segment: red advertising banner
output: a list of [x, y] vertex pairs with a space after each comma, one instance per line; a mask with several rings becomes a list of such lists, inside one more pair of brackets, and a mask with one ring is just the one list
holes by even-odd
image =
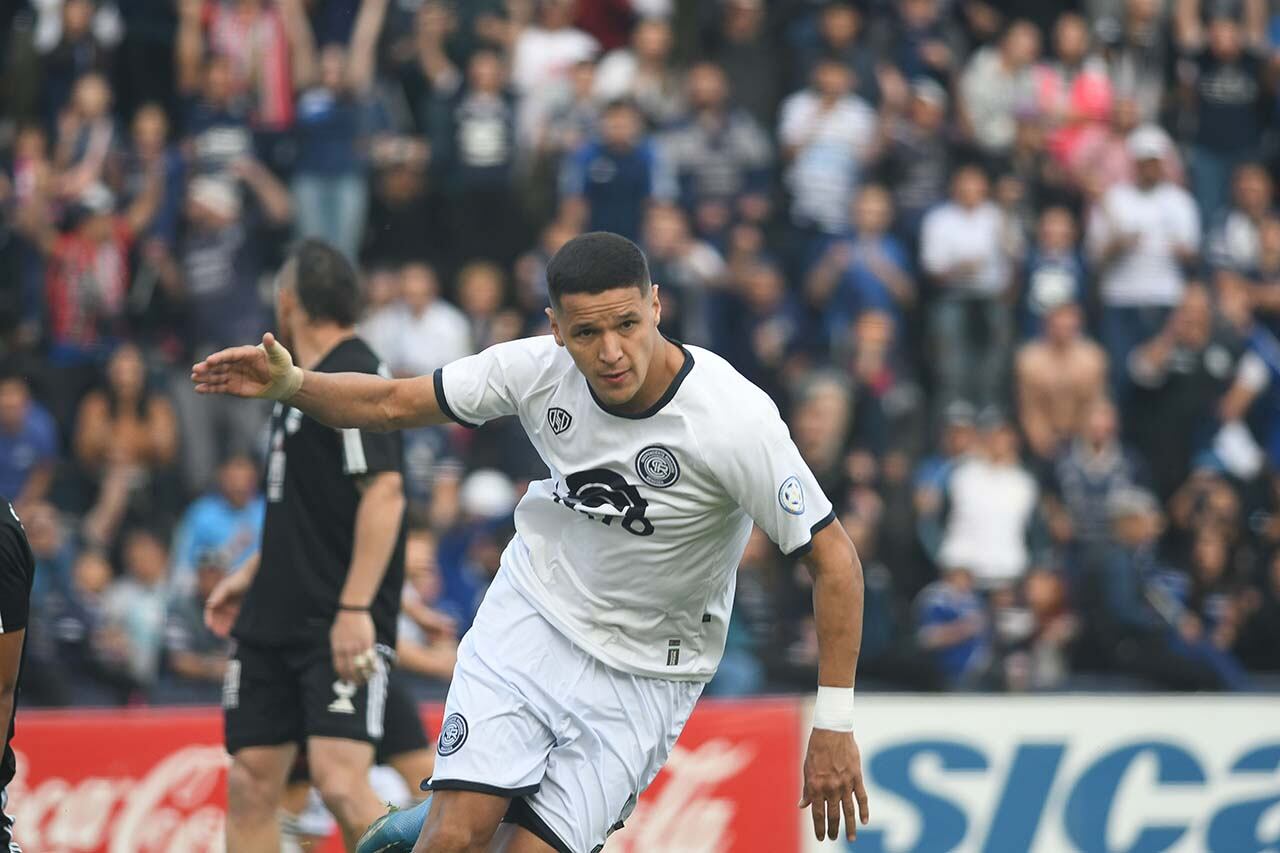
[[[221, 716], [216, 709], [151, 709], [120, 711], [21, 712], [15, 747], [18, 753], [18, 776], [10, 787], [10, 811], [17, 819], [17, 836], [27, 853], [212, 853], [223, 849], [227, 757], [222, 747]], [[609, 853], [635, 853], [658, 850], [677, 853], [795, 853], [800, 845], [795, 805], [801, 756], [799, 707], [792, 700], [761, 700], [748, 702], [703, 702], [695, 712], [664, 770], [640, 802], [628, 825], [609, 841]], [[424, 715], [438, 725], [439, 707], [424, 708]], [[323, 853], [336, 853], [342, 849], [334, 840]]]

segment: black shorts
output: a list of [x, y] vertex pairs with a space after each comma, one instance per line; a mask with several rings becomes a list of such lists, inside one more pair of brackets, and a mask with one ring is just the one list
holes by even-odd
[[367, 683], [359, 685], [340, 679], [333, 667], [330, 649], [325, 645], [270, 647], [237, 642], [229, 661], [223, 685], [224, 732], [227, 749], [232, 754], [246, 747], [301, 743], [310, 737], [332, 737], [376, 744], [382, 739], [389, 661], [387, 650], [379, 646], [379, 669]]
[[[383, 725], [383, 736], [376, 746], [374, 765], [387, 765], [392, 758], [415, 751], [431, 749], [431, 744], [417, 705], [407, 687], [402, 672], [393, 669], [389, 677]], [[289, 776], [289, 783], [305, 781], [309, 778], [304, 742], [300, 746], [298, 758]]]

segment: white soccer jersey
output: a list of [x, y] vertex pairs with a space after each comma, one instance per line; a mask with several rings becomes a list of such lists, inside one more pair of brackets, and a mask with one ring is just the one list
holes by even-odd
[[435, 373], [435, 391], [443, 411], [466, 426], [516, 414], [551, 473], [549, 478], [532, 484], [515, 511], [516, 535], [503, 554], [502, 570], [548, 621], [603, 663], [634, 674], [677, 680], [710, 680], [723, 654], [738, 565], [754, 520], [786, 554], [806, 551], [814, 534], [834, 519], [831, 505], [801, 457], [772, 401], [719, 356], [701, 348], [685, 346], [685, 363], [666, 394], [645, 413], [626, 416], [605, 411], [566, 351], [547, 336], [501, 344], [448, 365]]

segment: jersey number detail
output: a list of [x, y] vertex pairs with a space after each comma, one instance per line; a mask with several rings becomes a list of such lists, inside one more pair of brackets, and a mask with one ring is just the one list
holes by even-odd
[[622, 476], [608, 469], [591, 469], [566, 476], [565, 483], [569, 491], [567, 495], [562, 495], [557, 491], [554, 496], [554, 500], [608, 526], [620, 518], [622, 528], [637, 536], [650, 536], [654, 530], [652, 522], [645, 517], [648, 505], [635, 486], [628, 484]]

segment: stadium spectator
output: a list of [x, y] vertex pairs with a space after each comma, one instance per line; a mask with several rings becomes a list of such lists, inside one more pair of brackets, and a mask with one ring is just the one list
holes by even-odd
[[990, 624], [985, 606], [974, 588], [974, 578], [968, 570], [958, 567], [945, 570], [941, 578], [921, 591], [914, 604], [918, 643], [930, 656], [947, 684], [954, 689], [971, 689], [979, 686], [987, 675], [991, 662]]
[[1088, 240], [1091, 262], [1099, 268], [1102, 309], [1102, 341], [1108, 353], [1114, 392], [1122, 403], [1127, 399], [1128, 383], [1124, 373], [1132, 349], [1159, 330], [1174, 306], [1181, 302], [1184, 285], [1183, 266], [1195, 263], [1200, 243], [1200, 221], [1190, 194], [1167, 178], [1162, 159], [1172, 144], [1163, 130], [1150, 124], [1132, 132], [1126, 145], [1137, 164], [1134, 184], [1119, 184], [1107, 191], [1090, 217]]
[[464, 266], [458, 274], [456, 288], [456, 304], [470, 328], [467, 339], [473, 351], [479, 351], [491, 345], [520, 337], [524, 323], [518, 313], [506, 309], [506, 287], [502, 268], [487, 261], [475, 261]]
[[1080, 14], [1070, 12], [1060, 15], [1053, 26], [1053, 59], [1037, 65], [1034, 72], [1037, 112], [1047, 126], [1047, 149], [1055, 161], [1064, 165], [1073, 161], [1080, 142], [1104, 127], [1110, 117], [1113, 97], [1111, 82], [1102, 59], [1092, 48], [1088, 21]]
[[1262, 231], [1265, 222], [1273, 213], [1273, 189], [1271, 177], [1261, 164], [1250, 162], [1236, 168], [1233, 176], [1231, 205], [1214, 217], [1207, 239], [1206, 261], [1211, 268], [1251, 275], [1260, 270], [1262, 258]]
[[290, 43], [293, 85], [297, 91], [295, 138], [298, 146], [292, 183], [298, 237], [323, 239], [333, 244], [351, 260], [356, 260], [367, 209], [367, 189], [365, 153], [371, 123], [369, 93], [374, 81], [376, 45], [386, 12], [387, 0], [362, 0], [349, 47], [328, 43], [317, 53], [314, 36], [300, 0], [283, 0], [281, 8]]
[[1013, 146], [1019, 112], [1034, 109], [1036, 95], [1034, 68], [1040, 49], [1040, 35], [1033, 25], [1026, 21], [1016, 21], [1007, 28], [998, 45], [978, 49], [961, 75], [960, 84], [962, 114], [979, 149], [989, 158], [998, 158], [1008, 154]]
[[650, 201], [673, 201], [676, 195], [675, 181], [655, 140], [644, 132], [643, 121], [635, 105], [625, 99], [609, 103], [601, 117], [598, 138], [591, 140], [567, 158], [561, 177], [561, 216], [588, 231], [612, 231], [634, 240], [639, 239], [644, 209]]
[[157, 534], [143, 528], [136, 528], [124, 534], [122, 549], [123, 575], [115, 580], [103, 591], [101, 634], [111, 662], [134, 687], [146, 690], [156, 683], [164, 645], [167, 604], [166, 576], [168, 560], [167, 550]]
[[501, 54], [487, 49], [476, 51], [468, 61], [465, 79], [449, 59], [439, 33], [426, 29], [422, 40], [421, 63], [432, 88], [429, 122], [433, 164], [453, 207], [451, 235], [454, 256], [462, 263], [479, 257], [508, 263], [514, 255], [519, 226], [513, 196], [517, 147], [516, 101], [507, 89], [507, 74]]
[[1075, 221], [1069, 209], [1059, 206], [1046, 207], [1040, 215], [1036, 231], [1036, 239], [1029, 249], [1023, 270], [1022, 313], [1020, 320], [1020, 333], [1023, 338], [1035, 337], [1041, 333], [1047, 313], [1066, 299], [1083, 307], [1087, 299], [1087, 271], [1077, 247], [1077, 231]]
[[907, 311], [914, 305], [917, 290], [906, 251], [890, 230], [894, 215], [891, 195], [882, 185], [869, 184], [858, 193], [851, 206], [852, 236], [847, 239], [834, 240], [809, 272], [806, 283], [806, 296], [821, 318], [821, 337], [827, 348], [836, 349], [844, 342], [857, 318], [867, 310], [888, 313], [901, 328]]
[[397, 665], [407, 670], [435, 681], [447, 683], [451, 676], [457, 655], [458, 625], [456, 618], [438, 610], [443, 590], [440, 569], [436, 559], [436, 540], [428, 529], [416, 528], [407, 533], [405, 549], [405, 582], [398, 625], [397, 646]]
[[938, 0], [904, 0], [896, 6], [890, 43], [895, 46], [889, 55], [906, 80], [929, 78], [945, 86], [964, 62], [966, 47], [964, 35], [944, 11], [944, 5]]
[[46, 409], [32, 398], [26, 378], [9, 368], [0, 375], [0, 494], [11, 496], [10, 501], [21, 517], [27, 518], [27, 507], [42, 501], [48, 496], [59, 457], [59, 438], [56, 424]]
[[186, 165], [180, 153], [169, 142], [169, 120], [162, 107], [154, 102], [139, 107], [133, 118], [129, 143], [107, 167], [111, 188], [126, 205], [147, 192], [148, 183], [154, 175], [160, 183], [159, 198], [156, 212], [147, 226], [138, 236], [143, 245], [144, 255], [150, 248], [144, 242], [151, 239], [159, 240], [168, 248], [175, 246], [181, 213]]
[[898, 217], [898, 231], [914, 247], [917, 242], [920, 226], [927, 211], [946, 197], [952, 152], [945, 125], [948, 114], [949, 97], [945, 88], [931, 78], [919, 78], [913, 82], [903, 106], [887, 96], [883, 105], [884, 119], [879, 126], [881, 137], [878, 143], [879, 157], [877, 169], [892, 188]]
[[[1134, 351], [1127, 368], [1134, 387], [1132, 397], [1133, 411], [1129, 421], [1135, 445], [1142, 448], [1148, 462], [1155, 492], [1166, 499], [1184, 482], [1191, 469], [1194, 454], [1207, 448], [1218, 426], [1216, 404], [1232, 383], [1240, 353], [1239, 343], [1216, 323], [1210, 295], [1202, 285], [1188, 287], [1182, 301], [1157, 335]], [[1179, 429], [1169, 429], [1169, 424], [1177, 424]]]
[[702, 345], [708, 341], [708, 305], [712, 291], [724, 285], [727, 269], [724, 260], [712, 245], [692, 236], [684, 211], [672, 204], [655, 204], [649, 208], [645, 221], [643, 246], [649, 263], [651, 279], [660, 284], [663, 326], [675, 337], [685, 342]]
[[1186, 27], [1178, 41], [1186, 59], [1179, 64], [1182, 106], [1195, 125], [1190, 165], [1193, 193], [1204, 221], [1212, 221], [1228, 199], [1225, 192], [1236, 166], [1256, 155], [1261, 126], [1260, 119], [1274, 95], [1269, 90], [1265, 75], [1266, 58], [1255, 52], [1246, 41], [1239, 22], [1221, 7], [1212, 9], [1206, 32], [1197, 26]]
[[844, 0], [824, 4], [817, 14], [817, 37], [812, 44], [807, 44], [797, 51], [797, 64], [793, 79], [799, 83], [809, 80], [814, 66], [824, 57], [837, 57], [851, 70], [855, 93], [872, 105], [880, 102], [877, 61], [877, 46], [868, 30], [863, 13], [858, 4]]
[[164, 657], [166, 669], [155, 691], [155, 702], [214, 704], [219, 701], [220, 687], [226, 669], [230, 641], [218, 636], [207, 627], [204, 621], [205, 603], [215, 586], [225, 575], [229, 566], [225, 551], [213, 549], [200, 553], [191, 569], [191, 583], [185, 587], [170, 586], [172, 590], [167, 602], [164, 632]]
[[1239, 600], [1241, 629], [1235, 650], [1244, 664], [1254, 670], [1273, 672], [1280, 671], [1280, 555], [1274, 554], [1260, 566], [1261, 581], [1260, 588], [1246, 588], [1242, 593]]
[[70, 587], [65, 590], [53, 590], [43, 607], [42, 622], [50, 633], [58, 672], [62, 677], [62, 690], [72, 705], [122, 705], [133, 690], [130, 680], [121, 674], [118, 635], [105, 630], [104, 597], [112, 581], [112, 567], [106, 556], [91, 548], [80, 553], [73, 566]]
[[534, 20], [525, 25], [517, 17], [510, 22], [507, 36], [510, 40], [511, 75], [512, 83], [521, 97], [520, 136], [526, 143], [537, 138], [546, 114], [549, 101], [558, 84], [566, 83], [569, 71], [578, 61], [595, 58], [601, 48], [595, 38], [573, 26], [574, 0], [546, 0], [537, 4]]
[[951, 201], [928, 212], [922, 226], [920, 251], [922, 268], [933, 280], [937, 289], [928, 320], [942, 406], [961, 398], [982, 407], [1001, 403], [1007, 362], [1012, 338], [1012, 319], [1005, 295], [1011, 283], [1013, 260], [1007, 253], [1002, 238], [1005, 225], [1003, 212], [989, 198], [989, 180], [981, 167], [969, 163], [954, 172]]
[[713, 293], [709, 308], [710, 337], [713, 349], [731, 359], [738, 369], [752, 381], [775, 394], [782, 393], [782, 375], [787, 362], [801, 344], [804, 330], [804, 321], [800, 305], [787, 288], [782, 272], [775, 263], [760, 258], [737, 272], [727, 289]]
[[1048, 523], [1059, 543], [1076, 546], [1083, 555], [1092, 555], [1107, 542], [1109, 531], [1108, 502], [1113, 494], [1140, 486], [1145, 478], [1139, 459], [1120, 442], [1117, 411], [1111, 402], [1101, 397], [1094, 400], [1086, 412], [1078, 433], [1057, 459], [1053, 469], [1051, 493], [1047, 499]]
[[686, 119], [664, 135], [664, 147], [679, 185], [680, 202], [692, 218], [694, 229], [699, 236], [716, 241], [722, 240], [731, 224], [740, 221], [760, 223], [767, 219], [770, 209], [769, 191], [773, 157], [772, 144], [764, 130], [746, 110], [731, 105], [729, 81], [722, 67], [703, 61], [689, 69], [687, 85], [690, 111]]
[[1102, 30], [1106, 44], [1104, 54], [1114, 89], [1133, 99], [1137, 120], [1141, 122], [1156, 121], [1165, 105], [1166, 75], [1173, 60], [1164, 5], [1156, 0], [1124, 0], [1118, 4], [1117, 17], [1104, 20]]
[[68, 108], [59, 116], [57, 142], [54, 155], [54, 166], [58, 173], [57, 196], [64, 199], [74, 199], [80, 197], [90, 188], [103, 182], [108, 159], [120, 147], [114, 118], [111, 112], [111, 90], [105, 78], [97, 73], [88, 73], [76, 81]]
[[630, 47], [611, 51], [602, 58], [595, 73], [594, 90], [597, 98], [604, 102], [627, 99], [635, 103], [651, 127], [662, 128], [675, 122], [685, 111], [683, 78], [671, 60], [673, 37], [670, 25], [665, 19], [654, 17], [641, 20], [632, 30]]
[[[226, 177], [231, 164], [255, 153], [247, 106], [234, 95], [231, 64], [225, 57], [215, 55], [187, 69], [179, 62], [176, 88], [184, 103], [181, 127], [193, 174]], [[179, 34], [179, 51], [182, 45], [183, 33], [190, 22], [185, 18], [190, 2], [179, 6], [183, 13]]]
[[441, 297], [439, 284], [435, 271], [427, 264], [413, 263], [401, 268], [399, 275], [399, 301], [383, 307], [365, 328], [371, 333], [370, 345], [380, 356], [394, 375], [409, 376], [429, 374], [442, 365], [472, 353], [471, 330], [466, 316]]
[[91, 381], [95, 361], [123, 332], [125, 301], [131, 274], [129, 254], [134, 239], [149, 223], [159, 202], [159, 182], [153, 175], [144, 192], [122, 213], [115, 213], [115, 197], [103, 184], [95, 184], [76, 200], [69, 211], [70, 229], [59, 234], [47, 217], [48, 199], [35, 198], [18, 213], [18, 226], [45, 256], [45, 295], [49, 365], [61, 373], [54, 385], [52, 410], [61, 423], [69, 423], [74, 402]]
[[863, 177], [876, 138], [877, 116], [863, 99], [851, 94], [851, 73], [839, 60], [824, 57], [813, 69], [810, 87], [794, 93], [782, 104], [778, 129], [782, 158], [787, 164], [786, 182], [792, 196], [791, 223], [803, 237], [842, 234], [848, 227], [848, 199], [856, 190]]
[[775, 112], [781, 99], [783, 74], [780, 54], [768, 32], [765, 4], [760, 0], [728, 0], [720, 5], [715, 31], [709, 38], [708, 58], [724, 69], [728, 78], [733, 81], [736, 99], [762, 127], [772, 127], [776, 118]]
[[76, 81], [90, 73], [109, 74], [113, 68], [116, 49], [123, 34], [122, 21], [114, 5], [103, 4], [99, 6], [90, 0], [66, 0], [61, 3], [40, 4], [42, 13], [35, 32], [34, 46], [40, 54], [39, 86], [45, 122], [52, 126], [71, 98]]
[[266, 503], [258, 489], [259, 471], [253, 460], [245, 455], [232, 455], [219, 466], [217, 479], [218, 491], [199, 497], [188, 507], [174, 532], [172, 551], [173, 564], [168, 578], [176, 590], [186, 593], [197, 578], [197, 569], [204, 562], [212, 562], [229, 569], [237, 567], [256, 552], [260, 538]]
[[947, 483], [949, 510], [938, 554], [939, 565], [949, 569], [963, 569], [971, 573], [974, 585], [983, 590], [1006, 589], [1018, 585], [1029, 567], [1028, 532], [1035, 519], [1040, 491], [1035, 480], [1019, 463], [1019, 438], [1014, 426], [995, 413], [986, 413], [979, 451], [957, 464]]
[[1081, 307], [1064, 294], [1056, 305], [1047, 303], [1042, 335], [1022, 345], [1016, 356], [1017, 390], [1019, 421], [1030, 451], [1042, 461], [1051, 461], [1072, 437], [1079, 433], [1091, 408], [1106, 392], [1107, 360], [1102, 348], [1082, 334], [1083, 314]]
[[227, 75], [224, 83], [228, 96], [243, 105], [255, 129], [267, 133], [285, 131], [292, 125], [294, 115], [293, 90], [288, 32], [280, 9], [262, 0], [237, 0], [231, 3], [218, 3], [201, 0], [182, 0], [178, 3], [179, 23], [175, 45], [179, 90], [192, 91], [203, 67], [208, 74], [209, 60], [215, 57], [221, 61], [218, 73]]

